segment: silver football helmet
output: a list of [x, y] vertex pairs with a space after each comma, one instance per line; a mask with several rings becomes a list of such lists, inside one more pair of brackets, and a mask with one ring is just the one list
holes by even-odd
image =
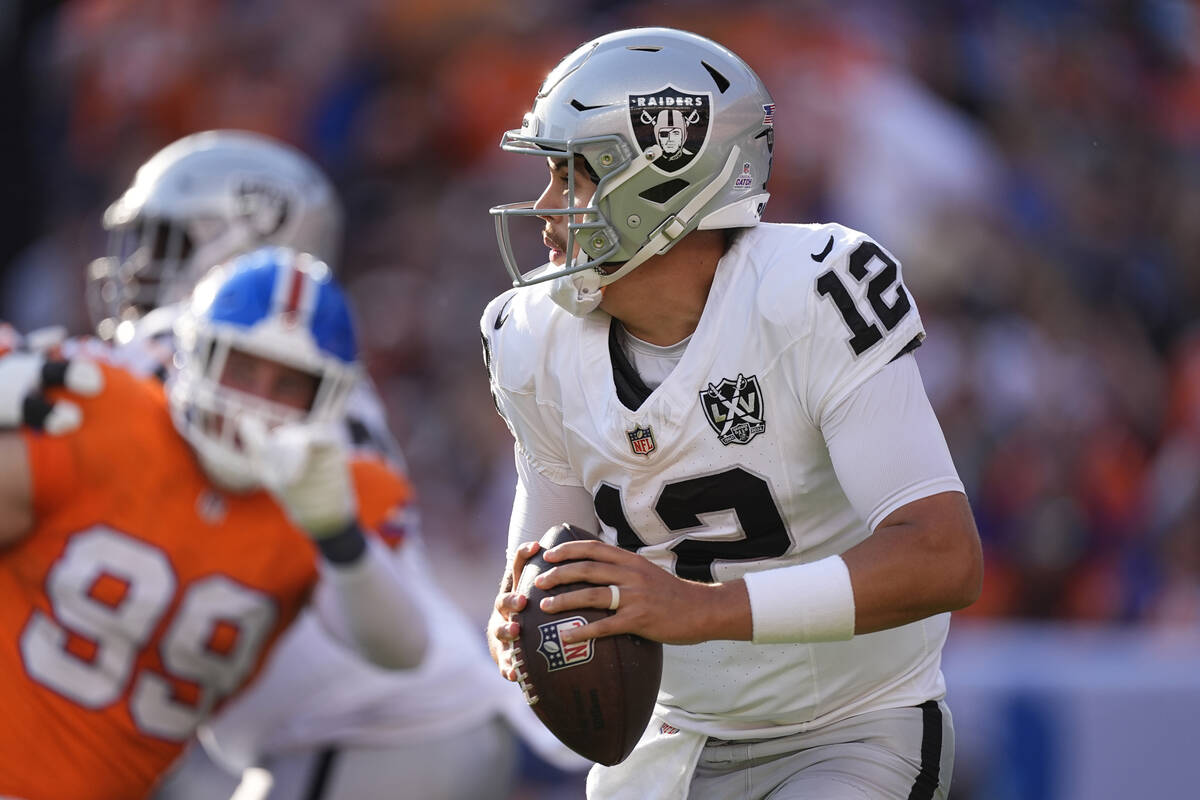
[[140, 167], [130, 188], [106, 210], [102, 223], [109, 234], [109, 255], [91, 262], [88, 278], [88, 306], [100, 338], [126, 341], [133, 336], [134, 322], [153, 309], [183, 300], [210, 268], [238, 254], [268, 244], [292, 247], [334, 265], [340, 248], [342, 210], [333, 186], [316, 165], [294, 148], [259, 134], [233, 130], [214, 130], [189, 135], [165, 147]]
[[[567, 160], [568, 192], [563, 209], [534, 209], [533, 201], [492, 207], [502, 259], [517, 286], [555, 280], [554, 298], [574, 313], [587, 313], [599, 303], [601, 287], [622, 277], [651, 256], [665, 252], [691, 230], [755, 226], [769, 197], [766, 187], [773, 150], [774, 101], [757, 75], [732, 51], [702, 36], [667, 28], [637, 28], [610, 33], [585, 44], [563, 59], [545, 80], [521, 127], [504, 133], [500, 147], [506, 151]], [[513, 216], [556, 216], [570, 214], [565, 266], [549, 264], [532, 270], [520, 267], [512, 249], [509, 222]], [[576, 205], [574, 178], [578, 158], [598, 181], [595, 195], [582, 208]], [[603, 264], [621, 264], [615, 271], [600, 271]]]

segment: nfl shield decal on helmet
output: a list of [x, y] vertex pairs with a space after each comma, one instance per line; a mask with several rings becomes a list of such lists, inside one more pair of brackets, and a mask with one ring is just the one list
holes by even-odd
[[643, 152], [657, 144], [663, 152], [651, 165], [668, 175], [677, 172], [692, 162], [707, 144], [711, 122], [711, 93], [687, 93], [669, 86], [650, 94], [629, 95], [630, 122], [636, 143]]
[[587, 621], [582, 615], [559, 620], [545, 623], [539, 626], [541, 637], [537, 650], [546, 659], [549, 671], [556, 671], [589, 662], [593, 656], [592, 640], [568, 644], [562, 643], [560, 635], [562, 631], [584, 626]]
[[723, 445], [746, 444], [755, 437], [765, 431], [765, 419], [762, 395], [756, 376], [744, 377], [740, 372], [735, 380], [723, 379], [717, 384], [710, 383], [706, 389], [700, 393], [701, 404], [706, 418]]
[[646, 426], [638, 426], [631, 430], [626, 432], [633, 452], [637, 455], [649, 455], [656, 449], [656, 445], [651, 427]]

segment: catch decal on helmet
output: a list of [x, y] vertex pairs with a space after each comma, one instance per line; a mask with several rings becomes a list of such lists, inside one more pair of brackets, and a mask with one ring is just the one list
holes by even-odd
[[684, 168], [702, 152], [708, 140], [712, 104], [711, 93], [692, 94], [668, 86], [658, 92], [629, 96], [630, 120], [634, 139], [643, 153], [657, 144], [661, 149], [661, 154], [651, 165], [664, 173], [672, 174]]

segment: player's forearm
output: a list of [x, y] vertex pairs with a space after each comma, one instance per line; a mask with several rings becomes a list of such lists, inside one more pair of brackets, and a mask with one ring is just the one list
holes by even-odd
[[748, 574], [744, 579], [749, 594], [754, 642], [769, 643], [836, 641], [909, 623], [970, 604], [978, 596], [982, 572], [982, 559], [977, 535], [965, 497], [959, 492], [943, 492], [905, 505], [888, 515], [868, 538], [839, 556], [831, 556], [817, 561]]
[[30, 533], [33, 527], [32, 486], [27, 451], [20, 434], [13, 432], [0, 432], [0, 546], [15, 543]]
[[753, 622], [749, 596], [745, 583], [742, 579], [711, 585], [706, 615], [699, 627], [708, 639], [737, 640], [752, 640]]
[[983, 566], [978, 536], [965, 496], [956, 492], [946, 492], [908, 504], [885, 518], [870, 537], [842, 555], [850, 571], [855, 603], [855, 634], [862, 634], [899, 626], [940, 613], [957, 610], [974, 602], [980, 591]]
[[317, 590], [328, 596], [318, 598], [317, 608], [322, 620], [335, 636], [354, 647], [379, 666], [391, 669], [409, 669], [419, 665], [426, 651], [428, 634], [414, 598], [397, 575], [383, 546], [363, 536], [356, 524], [344, 534], [319, 543], [322, 553], [322, 586]]

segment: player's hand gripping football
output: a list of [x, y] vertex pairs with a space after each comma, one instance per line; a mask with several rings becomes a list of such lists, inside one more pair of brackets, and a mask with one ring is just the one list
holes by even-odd
[[616, 599], [616, 613], [563, 634], [563, 644], [628, 632], [667, 644], [690, 644], [717, 639], [750, 639], [752, 634], [749, 599], [744, 582], [706, 583], [682, 579], [663, 569], [642, 556], [600, 541], [573, 541], [555, 546], [544, 553], [543, 558], [555, 566], [537, 577], [535, 584], [544, 590], [563, 584], [586, 582], [595, 586], [542, 599], [541, 609], [549, 614], [584, 608], [612, 608]]
[[77, 429], [83, 420], [79, 406], [65, 399], [50, 400], [45, 393], [46, 389], [63, 388], [83, 396], [95, 396], [103, 387], [103, 374], [94, 363], [84, 359], [72, 359], [66, 360], [48, 357], [45, 353], [22, 349], [0, 354], [0, 429], [11, 429], [24, 425], [54, 435], [61, 435]]
[[268, 430], [258, 418], [246, 418], [240, 421], [239, 430], [255, 462], [264, 487], [274, 495], [294, 523], [315, 540], [342, 533], [357, 517], [357, 499], [351, 478], [346, 449], [333, 424], [286, 424]]
[[[599, 541], [577, 541], [561, 544], [542, 553], [546, 561], [558, 565], [538, 576], [536, 583], [540, 589], [584, 581], [594, 586], [543, 599], [542, 611], [553, 613], [584, 608], [612, 608], [614, 596], [611, 586], [617, 586], [617, 606], [615, 613], [601, 620], [562, 633], [563, 644], [628, 632], [668, 644], [691, 644], [714, 639], [751, 639], [752, 631], [748, 594], [742, 581], [710, 584], [680, 579], [641, 556]], [[525, 608], [527, 599], [512, 589], [519, 584], [522, 566], [541, 548], [537, 542], [529, 542], [517, 549], [496, 600], [488, 631], [489, 646], [503, 676], [515, 682], [517, 675], [511, 660], [511, 645], [520, 635], [519, 625], [511, 616]]]
[[519, 624], [512, 620], [512, 616], [525, 608], [526, 598], [515, 591], [525, 564], [541, 548], [538, 541], [524, 543], [517, 548], [507, 568], [494, 604], [494, 609], [488, 624], [487, 636], [489, 649], [500, 670], [502, 676], [511, 681], [517, 681], [518, 677], [516, 666], [513, 662], [513, 644], [519, 637]]

